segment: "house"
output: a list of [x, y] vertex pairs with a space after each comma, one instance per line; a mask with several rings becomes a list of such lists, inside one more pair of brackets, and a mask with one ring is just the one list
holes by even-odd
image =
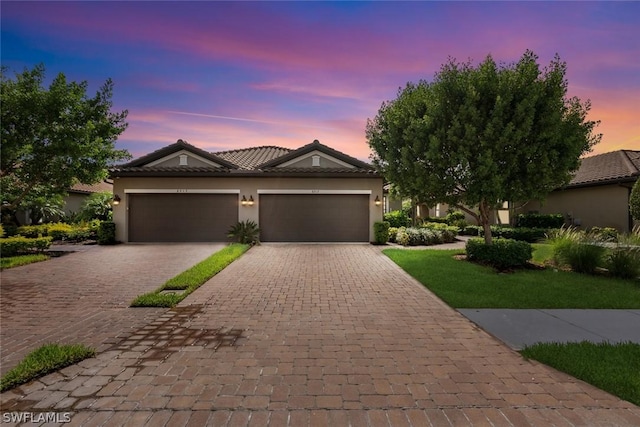
[[315, 141], [295, 150], [279, 147], [265, 146], [213, 153], [202, 150], [181, 140], [177, 142], [125, 164], [109, 169], [114, 183], [114, 199], [119, 202], [114, 208], [113, 217], [116, 224], [116, 239], [125, 242], [169, 242], [226, 241], [228, 229], [239, 221], [251, 220], [257, 222], [261, 230], [260, 240], [264, 242], [368, 242], [373, 240], [373, 223], [382, 220], [382, 178], [371, 165]]
[[112, 193], [113, 185], [111, 181], [107, 180], [92, 185], [86, 184], [76, 184], [72, 186], [64, 200], [65, 202], [63, 209], [66, 216], [72, 215], [79, 212], [84, 202], [91, 194], [107, 192], [108, 193]]
[[629, 211], [629, 203], [631, 191], [634, 184], [640, 177], [640, 151], [630, 150], [619, 150], [582, 159], [580, 167], [567, 186], [551, 192], [543, 202], [530, 201], [516, 211], [519, 213], [535, 212], [540, 213], [563, 213], [568, 225], [578, 226], [584, 229], [596, 226], [601, 227], [612, 227], [621, 232], [629, 232], [633, 227], [633, 221]]

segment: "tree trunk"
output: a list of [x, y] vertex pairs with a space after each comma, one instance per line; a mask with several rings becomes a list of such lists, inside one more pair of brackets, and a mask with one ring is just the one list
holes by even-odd
[[490, 220], [491, 206], [484, 200], [479, 203], [480, 221], [484, 231], [484, 236], [485, 244], [490, 245], [492, 244], [492, 237]]

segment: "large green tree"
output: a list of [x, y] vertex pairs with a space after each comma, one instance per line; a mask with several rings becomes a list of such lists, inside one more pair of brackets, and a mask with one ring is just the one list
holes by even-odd
[[94, 97], [87, 97], [87, 82], [68, 82], [63, 73], [58, 74], [47, 88], [43, 87], [45, 69], [42, 64], [11, 77], [6, 68], [2, 68], [0, 87], [2, 151], [0, 161], [0, 182], [2, 194], [2, 214], [13, 212], [18, 208], [27, 206], [38, 198], [53, 199], [62, 195], [75, 183], [92, 184], [104, 179], [111, 163], [131, 157], [127, 151], [114, 148], [117, 138], [127, 127], [126, 119], [127, 111], [111, 112], [113, 81], [107, 80]]
[[635, 183], [632, 189], [630, 197], [629, 208], [633, 219], [640, 222], [640, 178]]
[[452, 59], [443, 65], [432, 81], [420, 81], [399, 89], [397, 99], [383, 103], [376, 117], [367, 121], [366, 134], [368, 142], [373, 151], [372, 161], [400, 195], [415, 198], [427, 204], [442, 202], [457, 206], [473, 215], [484, 228], [486, 243], [491, 244], [490, 216], [494, 208], [505, 201], [521, 201], [544, 198], [550, 191], [567, 183], [579, 165], [581, 155], [589, 151], [602, 137], [593, 131], [598, 122], [587, 120], [590, 102], [567, 96], [566, 64], [557, 56], [541, 71], [536, 54], [527, 50], [515, 64], [497, 64], [490, 55], [476, 67], [469, 62], [459, 63]]

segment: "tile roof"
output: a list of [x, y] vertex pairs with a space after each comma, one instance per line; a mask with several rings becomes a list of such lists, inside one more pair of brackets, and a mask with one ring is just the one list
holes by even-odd
[[240, 168], [248, 170], [256, 169], [257, 166], [285, 155], [291, 152], [293, 150], [275, 146], [261, 146], [248, 148], [214, 153], [219, 157], [236, 165]]
[[372, 166], [346, 154], [325, 145], [316, 140], [313, 141], [313, 142], [295, 150], [290, 151], [289, 153], [280, 157], [267, 162], [262, 165], [263, 168], [276, 166], [305, 154], [315, 151], [319, 151], [329, 155], [359, 168], [366, 169], [373, 169]]
[[232, 163], [220, 157], [213, 153], [211, 153], [194, 146], [183, 140], [179, 139], [177, 142], [152, 152], [139, 158], [133, 160], [123, 165], [119, 166], [120, 168], [129, 167], [136, 167], [143, 166], [156, 160], [158, 160], [176, 152], [183, 150], [189, 151], [224, 167], [231, 168], [237, 167]]
[[120, 167], [114, 167], [109, 170], [115, 176], [171, 176], [175, 177], [184, 176], [210, 176], [229, 175], [230, 169], [223, 167], [196, 167], [198, 166], [191, 167], [187, 166], [173, 167], [154, 166], [150, 167], [144, 166], [124, 166]]
[[113, 183], [109, 181], [104, 181], [94, 184], [85, 184], [79, 183], [72, 186], [69, 190], [69, 192], [76, 193], [80, 193], [87, 194], [103, 192], [112, 192], [113, 188]]
[[633, 181], [640, 176], [640, 151], [626, 150], [620, 150], [593, 156], [582, 159], [580, 167], [568, 185], [568, 187], [573, 187], [616, 182]]

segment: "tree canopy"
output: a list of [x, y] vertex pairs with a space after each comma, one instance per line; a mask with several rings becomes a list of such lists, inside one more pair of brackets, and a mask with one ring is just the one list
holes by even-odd
[[640, 178], [635, 183], [631, 191], [629, 207], [633, 219], [640, 222]]
[[566, 64], [557, 55], [545, 69], [540, 69], [537, 55], [527, 50], [515, 64], [497, 64], [490, 55], [478, 66], [449, 59], [431, 81], [422, 80], [399, 89], [397, 99], [383, 103], [376, 117], [367, 121], [366, 136], [373, 153], [373, 163], [401, 196], [411, 197], [428, 204], [445, 203], [456, 206], [472, 214], [484, 226], [486, 243], [491, 243], [490, 214], [495, 207], [505, 201], [525, 201], [531, 199], [543, 199], [550, 191], [567, 183], [580, 163], [580, 157], [600, 141], [601, 135], [592, 133], [598, 122], [587, 120], [590, 102], [567, 96]]
[[128, 111], [111, 112], [113, 84], [109, 78], [91, 99], [87, 95], [87, 82], [68, 82], [64, 74], [58, 74], [48, 88], [44, 88], [45, 70], [43, 64], [9, 78], [7, 68], [2, 67], [0, 85], [2, 155], [0, 161], [0, 183], [2, 191], [2, 214], [12, 212], [39, 198], [51, 199], [65, 194], [74, 183], [92, 184], [106, 178], [107, 168], [111, 163], [131, 157], [127, 151], [114, 148], [117, 138], [127, 127], [126, 118]]

